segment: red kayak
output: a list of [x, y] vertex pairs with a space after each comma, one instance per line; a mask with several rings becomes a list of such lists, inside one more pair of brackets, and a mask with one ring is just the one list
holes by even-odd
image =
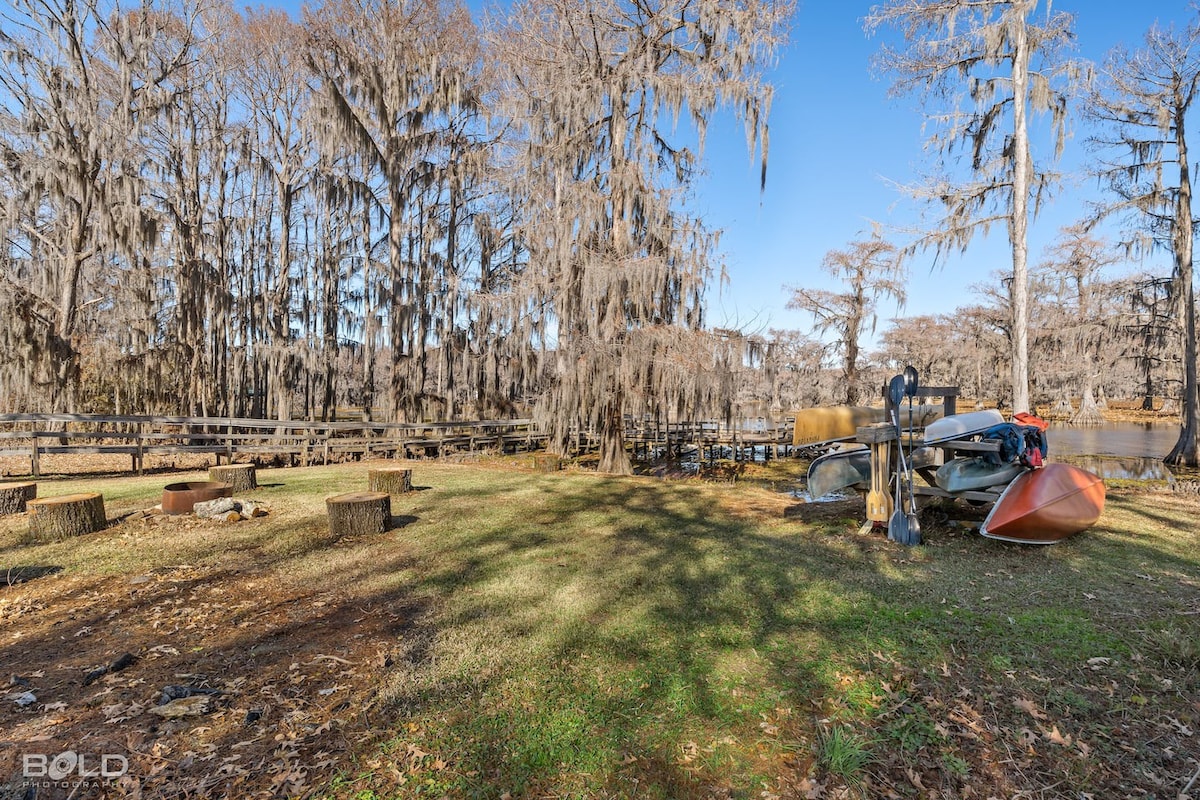
[[984, 537], [1013, 542], [1035, 544], [1051, 544], [1094, 525], [1102, 513], [1106, 489], [1101, 478], [1085, 470], [1063, 463], [1048, 463], [1043, 467], [1026, 472], [1013, 480], [997, 500], [979, 531]]

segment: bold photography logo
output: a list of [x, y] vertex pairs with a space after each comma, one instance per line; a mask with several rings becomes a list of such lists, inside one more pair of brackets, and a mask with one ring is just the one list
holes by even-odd
[[53, 756], [46, 754], [28, 753], [23, 755], [23, 775], [26, 779], [56, 782], [76, 780], [119, 778], [128, 772], [129, 762], [125, 756], [117, 754], [85, 755], [69, 750]]

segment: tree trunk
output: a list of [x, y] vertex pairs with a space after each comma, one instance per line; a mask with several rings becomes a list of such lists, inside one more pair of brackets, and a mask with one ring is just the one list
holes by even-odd
[[27, 502], [36, 498], [37, 494], [37, 482], [19, 482], [0, 484], [0, 515], [8, 515], [26, 512]]
[[390, 495], [385, 492], [357, 492], [337, 495], [326, 499], [327, 513], [329, 529], [335, 540], [347, 535], [352, 536], [378, 534], [386, 531], [390, 527], [391, 519]]
[[29, 519], [28, 541], [32, 543], [43, 543], [59, 541], [103, 529], [107, 523], [102, 495], [98, 493], [81, 493], [37, 500], [28, 501]]
[[257, 489], [256, 472], [256, 464], [238, 464], [234, 465], [213, 466], [209, 470], [209, 480], [230, 484], [234, 492], [245, 492]]
[[539, 472], [543, 472], [547, 473], [560, 471], [562, 460], [558, 455], [541, 453], [543, 454], [534, 454], [533, 459], [534, 469]]
[[1028, 65], [1030, 56], [1027, 36], [1026, 11], [1021, 10], [1013, 26], [1013, 187], [1011, 225], [1013, 276], [1011, 292], [1013, 322], [1012, 337], [1012, 409], [1013, 413], [1030, 411], [1029, 394], [1028, 328], [1029, 321], [1028, 304], [1029, 281], [1027, 271], [1027, 239], [1030, 159], [1026, 113], [1028, 100]]
[[1200, 466], [1200, 389], [1197, 385], [1197, 348], [1194, 291], [1192, 285], [1192, 264], [1189, 256], [1186, 270], [1181, 271], [1179, 282], [1182, 289], [1184, 308], [1184, 392], [1182, 400], [1180, 437], [1165, 460], [1168, 465], [1194, 467]]
[[1092, 386], [1092, 378], [1088, 377], [1085, 381], [1084, 387], [1079, 409], [1069, 419], [1069, 424], [1082, 426], [1099, 425], [1105, 423], [1105, 418], [1094, 397]]
[[1180, 437], [1164, 461], [1170, 465], [1195, 467], [1200, 466], [1200, 388], [1197, 384], [1197, 351], [1193, 256], [1194, 233], [1189, 163], [1184, 128], [1185, 120], [1183, 112], [1175, 115], [1175, 132], [1180, 175], [1180, 186], [1176, 201], [1173, 241], [1176, 259], [1175, 272], [1178, 302], [1182, 304], [1183, 363], [1184, 371]]
[[382, 492], [390, 494], [400, 494], [412, 491], [411, 475], [413, 470], [407, 468], [393, 467], [370, 469], [368, 473], [368, 487], [371, 492]]
[[608, 401], [597, 432], [599, 440], [600, 456], [597, 471], [604, 473], [627, 475], [632, 474], [632, 465], [625, 447], [623, 418], [621, 412], [620, 394]]
[[1067, 420], [1074, 416], [1075, 410], [1071, 400], [1066, 397], [1062, 397], [1054, 404], [1047, 418]]

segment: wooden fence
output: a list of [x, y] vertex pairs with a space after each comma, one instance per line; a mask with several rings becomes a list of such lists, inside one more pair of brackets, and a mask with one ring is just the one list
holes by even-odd
[[129, 455], [132, 469], [140, 474], [147, 455], [190, 454], [212, 454], [219, 465], [222, 457], [231, 463], [237, 456], [281, 458], [304, 465], [354, 458], [424, 456], [439, 456], [457, 450], [492, 449], [507, 452], [544, 446], [545, 438], [529, 419], [442, 423], [402, 424], [398, 423], [283, 421], [235, 418], [91, 415], [87, 414], [1, 414], [0, 419], [0, 456], [29, 458], [32, 476], [40, 477], [42, 456], [61, 454], [90, 454]]
[[[142, 473], [147, 455], [211, 454], [219, 465], [222, 460], [280, 458], [301, 465], [375, 457], [436, 457], [459, 451], [493, 450], [507, 453], [545, 448], [548, 437], [529, 419], [419, 423], [280, 421], [244, 418], [69, 414], [0, 414], [0, 457], [28, 458], [32, 476], [41, 477], [41, 459], [48, 455], [129, 455], [132, 471]], [[732, 425], [712, 421], [668, 423], [629, 419], [625, 437], [635, 456], [648, 460], [685, 456], [699, 460], [768, 458], [791, 454], [792, 420], [743, 420]], [[593, 450], [598, 442], [590, 432], [582, 431], [572, 437], [577, 452]]]

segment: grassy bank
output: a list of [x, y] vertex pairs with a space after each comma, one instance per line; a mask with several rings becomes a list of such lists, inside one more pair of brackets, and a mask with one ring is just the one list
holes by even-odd
[[[365, 486], [365, 465], [260, 472], [257, 496], [271, 504], [269, 517], [224, 525], [132, 519], [70, 543], [23, 545], [24, 519], [0, 518], [0, 572], [14, 584], [0, 589], [0, 626], [6, 670], [26, 678], [40, 702], [0, 709], [1, 752], [110, 739], [131, 757], [123, 792], [136, 782], [148, 797], [186, 790], [215, 796], [432, 797], [986, 797], [1177, 796], [1200, 766], [1200, 560], [1197, 498], [1125, 486], [1113, 489], [1099, 526], [1056, 547], [1030, 548], [987, 541], [930, 519], [926, 547], [906, 549], [858, 532], [862, 503], [812, 504], [753, 487], [417, 463], [414, 492], [394, 499], [395, 528], [379, 537], [331, 541], [325, 530], [324, 496]], [[157, 477], [42, 483], [42, 496], [87, 489], [105, 492], [110, 518], [154, 504], [165, 480]], [[187, 681], [223, 690], [204, 716], [162, 721], [151, 710], [159, 683]], [[84, 687], [81, 677], [124, 651], [140, 657], [134, 666]]]

